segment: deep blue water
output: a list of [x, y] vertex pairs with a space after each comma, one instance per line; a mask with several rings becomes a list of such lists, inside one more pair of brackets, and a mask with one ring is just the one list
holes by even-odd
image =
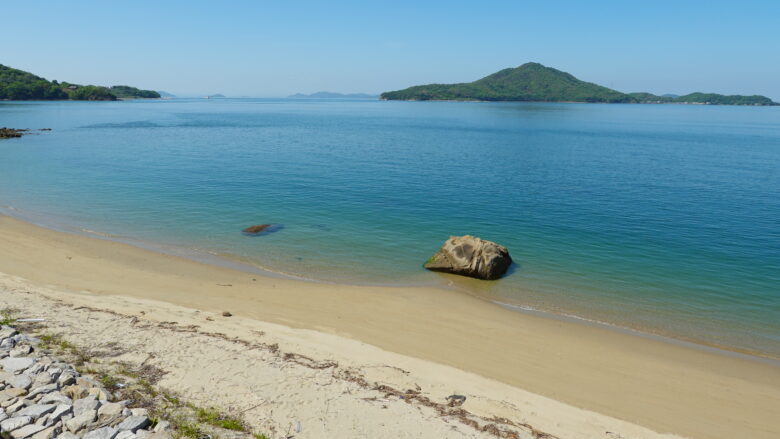
[[[250, 99], [192, 100], [107, 102], [0, 102], [0, 126], [49, 128], [53, 131], [0, 142], [0, 204], [5, 211], [53, 225], [78, 227], [130, 239], [227, 254], [272, 270], [320, 280], [391, 284], [428, 284], [454, 281], [461, 288], [502, 302], [582, 317], [672, 336], [780, 357], [780, 108], [661, 105], [623, 105], [275, 100]], [[471, 234], [505, 244], [518, 264], [509, 276], [497, 282], [459, 280], [424, 271], [420, 266], [449, 235]], [[254, 238], [243, 236], [240, 229], [259, 222], [282, 225], [276, 233]]]

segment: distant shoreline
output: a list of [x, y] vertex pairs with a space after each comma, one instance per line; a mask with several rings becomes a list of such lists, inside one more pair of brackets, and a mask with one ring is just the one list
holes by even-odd
[[596, 102], [574, 101], [545, 101], [523, 100], [491, 100], [469, 99], [389, 99], [380, 97], [378, 100], [383, 101], [416, 102], [445, 102], [468, 103], [537, 103], [554, 104], [558, 103], [579, 104], [619, 105], [681, 105], [704, 106], [720, 106], [743, 107], [776, 107], [780, 105], [776, 103], [771, 105], [751, 104], [725, 104], [709, 103], [687, 102]]
[[385, 92], [380, 95], [381, 99], [396, 100], [452, 100], [509, 101], [525, 101], [599, 103], [672, 103], [721, 105], [776, 106], [780, 104], [762, 95], [724, 95], [717, 93], [694, 92], [682, 96], [676, 95], [657, 95], [645, 92], [625, 93], [593, 83], [583, 81], [568, 73], [534, 62], [528, 62], [515, 68], [506, 68], [480, 79], [466, 83], [441, 84], [437, 83], [414, 86], [399, 90]]

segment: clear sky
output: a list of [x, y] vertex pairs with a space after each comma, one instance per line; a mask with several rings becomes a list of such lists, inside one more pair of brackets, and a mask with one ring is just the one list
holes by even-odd
[[227, 95], [282, 96], [298, 92], [332, 91], [377, 93], [423, 83], [471, 81], [503, 68], [534, 61], [572, 73], [579, 78], [627, 92], [682, 93], [702, 91], [732, 94], [763, 94], [780, 101], [780, 1], [684, 1], [456, 1], [354, 1], [236, 0], [210, 1], [192, 0], [74, 1], [0, 0], [0, 63], [53, 79], [102, 85], [124, 84], [182, 94], [222, 93]]

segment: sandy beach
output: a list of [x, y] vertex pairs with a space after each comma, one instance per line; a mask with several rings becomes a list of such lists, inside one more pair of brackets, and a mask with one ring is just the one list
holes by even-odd
[[[605, 438], [689, 437], [693, 438], [780, 437], [780, 367], [759, 360], [698, 349], [600, 327], [514, 312], [474, 297], [438, 288], [399, 288], [332, 285], [266, 277], [158, 253], [116, 242], [53, 231], [0, 215], [0, 307], [17, 307], [25, 316], [47, 318], [47, 324], [79, 343], [93, 345], [117, 343], [125, 347], [124, 360], [151, 361], [168, 372], [161, 383], [191, 398], [241, 410], [257, 426], [281, 431], [294, 419], [304, 425], [299, 437], [497, 437], [488, 424], [518, 437]], [[438, 405], [446, 406], [451, 393], [467, 396], [460, 418], [442, 413]], [[398, 394], [412, 388], [425, 398], [398, 398]], [[262, 348], [277, 344], [278, 353]], [[85, 332], [83, 325], [102, 330]]]

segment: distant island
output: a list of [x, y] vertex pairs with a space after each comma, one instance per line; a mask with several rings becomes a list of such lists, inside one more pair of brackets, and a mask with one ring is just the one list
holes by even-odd
[[68, 100], [113, 101], [119, 99], [154, 98], [160, 98], [160, 94], [156, 91], [144, 90], [124, 85], [119, 85], [108, 87], [89, 85], [82, 85], [66, 82], [49, 81], [31, 73], [6, 66], [0, 64], [0, 100]]
[[226, 98], [226, 96], [218, 93], [219, 94], [215, 94], [204, 96], [205, 99], [224, 98]]
[[355, 99], [375, 99], [380, 96], [371, 94], [361, 93], [354, 93], [346, 94], [333, 92], [321, 91], [315, 93], [309, 94], [305, 94], [299, 93], [292, 95], [288, 96], [288, 98], [322, 99], [344, 98]]
[[401, 90], [382, 93], [379, 99], [388, 100], [444, 100], [467, 101], [519, 101], [544, 102], [620, 103], [660, 103], [770, 106], [779, 104], [764, 96], [756, 95], [751, 96], [733, 95], [729, 96], [712, 93], [692, 93], [684, 96], [668, 95], [659, 96], [649, 93], [624, 93], [595, 84], [580, 80], [568, 73], [536, 63], [527, 63], [515, 68], [507, 68], [476, 81], [468, 83], [420, 85]]

